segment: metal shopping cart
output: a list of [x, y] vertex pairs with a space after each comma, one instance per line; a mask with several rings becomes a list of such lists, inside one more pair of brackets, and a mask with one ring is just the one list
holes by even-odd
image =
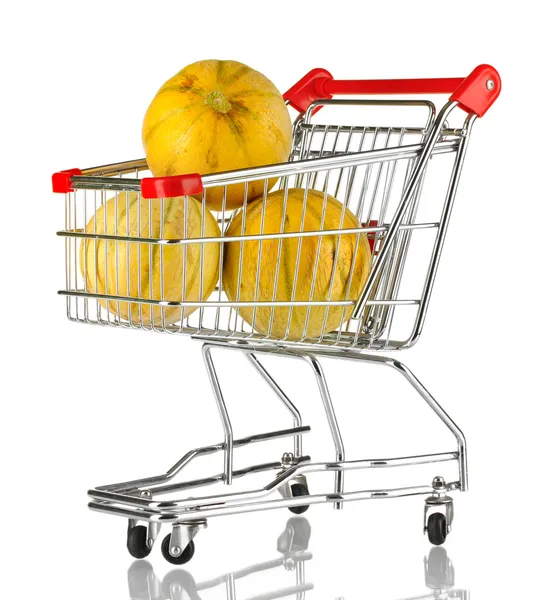
[[[452, 491], [468, 489], [466, 444], [460, 429], [405, 364], [380, 353], [412, 347], [421, 335], [472, 127], [498, 97], [501, 85], [497, 71], [481, 64], [467, 78], [363, 81], [336, 81], [325, 69], [312, 70], [283, 96], [289, 105], [300, 113], [294, 124], [293, 148], [288, 163], [207, 175], [148, 177], [146, 160], [137, 160], [88, 169], [62, 171], [53, 175], [53, 191], [65, 194], [65, 229], [57, 234], [65, 238], [66, 287], [58, 293], [66, 297], [68, 319], [79, 323], [187, 335], [203, 343], [202, 351], [224, 432], [223, 442], [192, 449], [164, 474], [90, 489], [90, 509], [128, 518], [127, 548], [134, 557], [148, 556], [164, 522], [173, 524], [161, 547], [165, 558], [176, 565], [189, 561], [195, 551], [193, 539], [210, 517], [283, 507], [300, 514], [311, 504], [330, 503], [340, 510], [346, 501], [425, 495], [424, 528], [433, 544], [443, 544], [453, 521]], [[454, 451], [380, 459], [347, 460], [321, 358], [339, 358], [357, 363], [386, 366], [403, 376], [457, 439]], [[354, 256], [368, 237], [370, 244], [368, 276], [355, 297], [350, 297], [351, 275], [342, 298], [332, 296], [333, 284], [340, 275], [336, 259], [330, 268], [327, 297], [314, 296], [314, 283], [306, 296], [297, 297], [300, 260], [288, 262], [297, 268], [290, 270], [291, 297], [283, 302], [275, 284], [268, 298], [257, 289], [253, 296], [230, 298], [223, 289], [224, 259], [232, 244], [238, 251], [238, 284], [246, 254], [259, 257], [256, 276], [259, 281], [261, 256], [269, 243], [277, 249], [272, 281], [277, 282], [284, 246], [293, 238], [299, 260], [303, 246], [317, 249], [312, 259], [312, 281], [316, 278], [323, 250], [335, 257], [347, 241]], [[212, 354], [218, 350], [240, 354], [249, 362], [291, 415], [294, 427], [236, 439]], [[267, 356], [302, 360], [313, 374], [331, 432], [335, 451], [331, 461], [314, 462], [303, 452], [302, 435], [311, 429], [302, 422], [301, 412], [266, 365]], [[288, 230], [284, 218], [276, 232], [263, 229], [263, 213], [274, 184], [285, 201], [292, 193], [318, 191], [324, 212], [331, 196], [343, 207], [338, 227], [328, 229], [322, 211], [319, 225]], [[205, 219], [207, 190], [222, 189], [223, 206], [215, 216], [223, 233], [219, 236], [164, 237], [162, 225], [156, 228], [152, 214], [172, 198], [196, 198]], [[347, 470], [376, 470], [450, 461], [458, 465], [458, 476], [449, 482], [439, 475], [422, 485], [384, 489], [345, 489], [344, 474]], [[182, 270], [192, 252], [199, 257], [199, 293], [194, 299], [183, 289], [181, 298], [168, 298], [150, 285], [129, 294], [133, 253], [150, 278], [158, 276], [163, 283], [169, 254], [181, 253]], [[238, 448], [283, 437], [293, 437], [293, 450], [273, 462], [234, 468], [234, 453]], [[245, 491], [162, 500], [159, 496], [222, 483], [230, 486], [236, 479], [269, 472], [275, 473], [265, 485]], [[175, 483], [173, 479], [197, 458], [220, 452], [224, 458], [222, 473]], [[264, 181], [259, 234], [244, 228], [248, 185]], [[129, 214], [129, 205], [136, 201], [147, 226], [135, 232], [123, 217], [110, 230], [106, 216], [109, 202], [117, 214]], [[202, 295], [206, 256], [214, 244], [219, 254], [218, 283], [207, 299]], [[439, 112], [429, 100], [361, 99], [350, 96], [447, 94], [452, 95]], [[334, 472], [333, 488], [322, 494], [309, 493], [308, 474]], [[243, 185], [245, 202], [241, 210], [225, 211], [226, 190], [230, 186]], [[113, 288], [98, 286], [98, 272], [114, 259], [118, 269]], [[363, 123], [373, 118], [389, 124], [342, 124], [345, 116], [355, 112]], [[104, 225], [90, 226], [90, 217], [103, 211]], [[344, 226], [346, 212], [357, 218], [357, 226]], [[229, 224], [239, 219], [243, 225], [229, 237]], [[305, 324], [303, 331], [292, 334], [291, 322]], [[321, 326], [314, 331], [307, 326], [315, 315]], [[92, 244], [93, 258], [82, 252], [83, 244]], [[256, 314], [266, 316], [264, 329], [256, 324]], [[96, 277], [85, 275], [94, 261]], [[330, 118], [340, 112], [341, 125]]]

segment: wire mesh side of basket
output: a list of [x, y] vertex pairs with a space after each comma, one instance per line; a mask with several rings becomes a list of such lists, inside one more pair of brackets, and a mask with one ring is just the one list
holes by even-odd
[[[431, 102], [392, 102], [359, 101], [349, 104], [400, 108], [420, 106], [424, 116], [417, 125], [385, 126], [336, 125], [313, 122], [311, 109], [295, 123], [293, 149], [288, 163], [201, 177], [205, 192], [193, 201], [185, 196], [179, 217], [185, 220], [180, 230], [186, 233], [190, 202], [199, 202], [203, 223], [209, 210], [206, 200], [210, 190], [220, 189], [222, 209], [212, 213], [221, 229], [220, 237], [206, 236], [204, 228], [193, 237], [165, 237], [162, 224], [156, 230], [156, 214], [165, 215], [169, 199], [146, 200], [140, 197], [140, 177], [148, 168], [143, 160], [85, 170], [66, 197], [64, 230], [66, 258], [65, 294], [68, 318], [77, 322], [132, 329], [185, 334], [211, 339], [253, 341], [270, 344], [344, 348], [399, 349], [413, 344], [420, 335], [460, 169], [460, 151], [468, 135], [467, 130], [444, 127], [405, 210], [360, 319], [349, 319], [358, 298], [350, 295], [353, 269], [349, 273], [343, 296], [336, 299], [335, 289], [340, 267], [338, 259], [331, 263], [327, 294], [315, 296], [315, 276], [330, 263], [321, 259], [321, 249], [330, 244], [336, 257], [344, 240], [353, 240], [351, 264], [355, 264], [362, 238], [369, 238], [371, 263], [376, 260], [422, 153], [436, 113]], [[285, 204], [292, 190], [317, 190], [322, 193], [319, 227], [305, 226], [306, 201], [299, 230], [289, 231], [283, 218], [278, 228], [268, 228], [262, 219], [268, 195], [280, 188]], [[272, 295], [262, 296], [258, 282], [252, 297], [240, 295], [242, 263], [245, 252], [257, 252], [260, 258], [271, 243], [278, 250], [273, 273], [258, 268], [256, 276], [269, 281]], [[223, 268], [226, 249], [231, 242], [239, 248], [238, 289], [232, 302], [223, 288]], [[254, 184], [262, 188], [260, 231], [254, 234], [245, 230], [248, 190]], [[214, 291], [207, 297], [203, 289], [208, 252], [212, 257], [214, 247], [219, 257]], [[338, 228], [321, 227], [329, 196], [338, 200], [343, 208]], [[239, 185], [245, 198], [241, 208], [226, 211], [227, 189]], [[191, 251], [199, 257], [196, 289], [192, 292], [185, 272]], [[288, 300], [279, 299], [276, 286], [286, 268], [291, 292]], [[299, 268], [307, 247], [316, 248], [309, 273]], [[224, 237], [233, 219], [242, 219], [238, 237]], [[359, 227], [344, 227], [346, 208], [358, 219]], [[164, 292], [170, 278], [181, 283], [177, 294]], [[284, 251], [292, 239], [295, 255], [283, 261]], [[138, 203], [138, 224], [131, 223], [132, 203]], [[138, 289], [132, 283], [138, 263]], [[122, 217], [108, 219], [109, 210]], [[264, 317], [265, 327], [259, 328], [260, 314]], [[308, 324], [317, 321], [314, 335]], [[325, 104], [348, 103], [328, 100]], [[90, 243], [91, 252], [82, 249]]]

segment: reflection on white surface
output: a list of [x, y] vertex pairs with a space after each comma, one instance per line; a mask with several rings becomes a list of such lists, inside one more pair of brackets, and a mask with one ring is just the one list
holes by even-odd
[[307, 550], [311, 531], [309, 522], [304, 517], [289, 518], [285, 529], [276, 542], [279, 557], [251, 565], [236, 571], [217, 576], [207, 581], [197, 582], [189, 572], [183, 569], [175, 569], [169, 572], [160, 580], [156, 575], [150, 563], [144, 560], [134, 561], [128, 572], [129, 593], [132, 600], [199, 600], [203, 590], [221, 586], [221, 594], [226, 593], [226, 598], [234, 600], [237, 598], [236, 589], [236, 582], [250, 575], [276, 569], [284, 570], [282, 587], [270, 590], [264, 590], [249, 600], [266, 600], [287, 597], [294, 597], [303, 600], [306, 592], [313, 589], [313, 584], [306, 582], [305, 563], [313, 558]]
[[448, 557], [446, 549], [442, 547], [434, 547], [430, 551], [428, 556], [424, 558], [425, 578], [425, 584], [433, 593], [419, 598], [459, 598], [463, 600], [469, 600], [471, 593], [467, 590], [455, 588], [455, 573], [452, 561]]
[[[272, 559], [250, 565], [235, 571], [216, 576], [208, 580], [197, 582], [190, 572], [184, 569], [175, 569], [170, 571], [161, 579], [157, 577], [151, 564], [145, 560], [137, 560], [130, 567], [128, 573], [129, 596], [131, 600], [201, 600], [203, 591], [220, 587], [218, 597], [237, 600], [236, 582], [251, 575], [272, 570], [282, 570], [282, 585], [270, 590], [262, 589], [254, 596], [249, 595], [248, 600], [270, 600], [287, 597], [303, 600], [307, 598], [324, 598], [324, 595], [311, 593], [315, 586], [306, 574], [307, 563], [314, 558], [311, 553], [307, 552], [311, 530], [309, 522], [304, 517], [296, 517], [288, 520], [285, 530], [277, 539], [277, 548], [279, 555]], [[470, 600], [469, 590], [455, 588], [455, 571], [451, 560], [443, 547], [434, 547], [424, 559], [424, 576], [428, 594], [415, 596], [403, 600], [459, 599]], [[344, 596], [334, 600], [345, 600]], [[358, 597], [365, 597], [364, 593]]]

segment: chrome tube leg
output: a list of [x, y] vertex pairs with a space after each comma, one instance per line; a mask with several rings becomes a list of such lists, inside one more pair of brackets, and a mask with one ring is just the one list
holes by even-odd
[[[303, 355], [311, 366], [315, 374], [325, 411], [331, 432], [336, 452], [336, 459], [339, 463], [345, 460], [345, 451], [343, 442], [336, 415], [327, 383], [320, 363], [317, 358], [312, 355]], [[344, 490], [344, 472], [340, 470], [335, 473], [335, 494], [341, 494]], [[337, 501], [334, 505], [335, 509], [340, 510], [343, 508], [343, 503]]]
[[[249, 360], [269, 386], [276, 394], [291, 414], [292, 415], [294, 427], [302, 427], [302, 418], [298, 409], [276, 382], [269, 372], [267, 370], [261, 363], [255, 354], [246, 354]], [[295, 457], [299, 457], [303, 455], [302, 442], [302, 435], [300, 434], [294, 436], [294, 453]]]
[[161, 528], [161, 523], [149, 522], [148, 525], [147, 543], [150, 548], [152, 548], [160, 532]]
[[229, 415], [226, 406], [211, 354], [212, 347], [205, 343], [202, 348], [202, 353], [217, 405], [224, 431], [224, 441], [225, 445], [224, 452], [224, 483], [229, 486], [232, 482], [233, 472], [233, 444], [234, 442], [233, 431]]
[[463, 433], [453, 420], [424, 386], [411, 370], [398, 360], [382, 356], [368, 355], [358, 355], [356, 358], [385, 365], [392, 368], [403, 375], [415, 389], [433, 411], [453, 434], [457, 440], [459, 459], [459, 479], [461, 491], [468, 491], [468, 466], [466, 440]]
[[455, 436], [458, 444], [459, 460], [459, 475], [461, 491], [468, 491], [468, 468], [466, 442], [464, 434], [456, 424], [436, 400], [412, 372], [402, 363], [396, 360], [394, 360], [389, 363], [393, 368], [404, 376], [423, 398], [430, 407]]

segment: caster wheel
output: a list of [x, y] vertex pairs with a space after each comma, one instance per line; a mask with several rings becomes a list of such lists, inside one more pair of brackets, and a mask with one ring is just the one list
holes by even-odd
[[432, 513], [428, 519], [427, 530], [428, 538], [431, 543], [436, 546], [440, 546], [446, 541], [447, 533], [447, 523], [445, 515], [441, 513]]
[[134, 558], [141, 559], [145, 558], [150, 554], [151, 550], [147, 543], [148, 530], [146, 526], [140, 525], [129, 528], [127, 535], [127, 548], [129, 552]]
[[182, 565], [187, 563], [191, 560], [194, 555], [195, 551], [195, 546], [193, 541], [190, 541], [188, 545], [180, 555], [176, 557], [170, 553], [170, 544], [171, 534], [168, 534], [164, 539], [161, 546], [162, 556], [170, 563], [176, 565]]
[[[291, 489], [292, 497], [308, 496], [309, 492], [308, 487], [303, 484], [297, 483], [291, 485]], [[297, 515], [305, 513], [308, 509], [310, 505], [301, 506], [289, 507], [289, 511]]]

